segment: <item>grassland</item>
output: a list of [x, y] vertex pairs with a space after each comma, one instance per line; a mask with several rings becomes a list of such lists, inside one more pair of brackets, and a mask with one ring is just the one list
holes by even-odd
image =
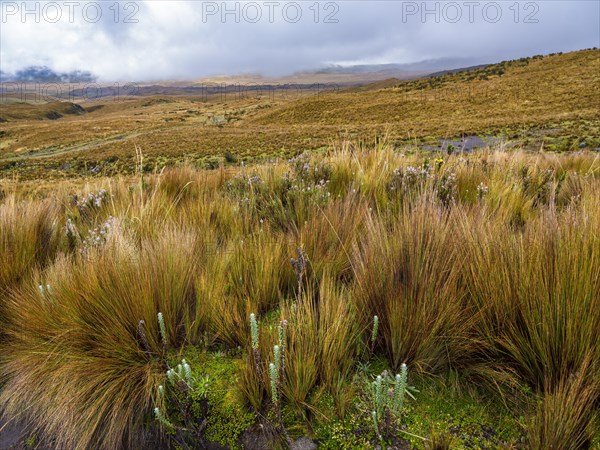
[[[0, 171], [6, 178], [39, 179], [131, 173], [135, 170], [135, 145], [143, 149], [146, 171], [159, 170], [165, 166], [186, 164], [201, 168], [217, 167], [221, 161], [264, 161], [272, 158], [293, 156], [302, 150], [321, 150], [338, 141], [369, 142], [384, 135], [395, 148], [407, 151], [427, 145], [435, 147], [444, 139], [469, 135], [494, 136], [509, 145], [527, 149], [560, 151], [600, 148], [600, 50], [593, 49], [512, 61], [464, 72], [404, 82], [377, 82], [370, 86], [317, 93], [293, 89], [254, 95], [229, 93], [225, 95], [104, 98], [91, 102], [76, 102], [88, 113], [68, 114], [74, 107], [72, 102], [61, 107], [4, 102], [0, 116], [7, 122], [0, 123]], [[54, 121], [46, 117], [53, 111], [64, 116]]]
[[[352, 449], [372, 448], [586, 450], [600, 447], [600, 106], [600, 51], [594, 49], [505, 62], [476, 69], [409, 81], [387, 80], [334, 92], [304, 92], [300, 97], [267, 95], [158, 96], [63, 102], [43, 102], [3, 97], [0, 126], [0, 436], [13, 426], [26, 433], [12, 448], [87, 449], [289, 448]], [[442, 140], [471, 135], [492, 139], [494, 144], [476, 151], [441, 151]]]
[[[339, 144], [323, 155], [303, 153], [294, 159], [233, 169], [201, 170], [183, 166], [156, 174], [41, 183], [4, 182], [0, 211], [0, 399], [5, 419], [29, 423], [32, 443], [42, 440], [53, 448], [154, 448], [158, 445], [200, 446], [199, 442], [254, 448], [278, 448], [305, 435], [324, 448], [374, 448], [380, 444], [406, 448], [477, 448], [586, 449], [598, 444], [600, 333], [600, 157], [586, 150], [562, 155], [496, 149], [432, 159], [423, 154], [403, 155], [382, 141], [370, 146]], [[402, 409], [373, 425], [373, 383], [380, 374], [401, 372], [406, 363], [409, 388]], [[272, 384], [268, 364], [280, 359], [281, 378]], [[181, 364], [182, 381], [165, 373]], [[257, 318], [256, 331], [249, 320], [251, 313]]]

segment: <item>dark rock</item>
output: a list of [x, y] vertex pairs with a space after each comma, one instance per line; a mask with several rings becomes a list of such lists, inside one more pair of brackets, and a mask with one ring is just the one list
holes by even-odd
[[15, 448], [21, 442], [24, 437], [25, 433], [23, 428], [14, 423], [0, 421], [0, 450]]
[[78, 115], [83, 114], [87, 112], [82, 106], [78, 104], [72, 103], [65, 111], [66, 114], [74, 114]]
[[49, 119], [52, 120], [57, 120], [63, 117], [63, 115], [55, 111], [50, 111], [44, 115]]
[[317, 449], [317, 446], [315, 442], [308, 438], [304, 437], [300, 437], [292, 444], [291, 449], [292, 450], [313, 450]]
[[261, 424], [256, 424], [244, 432], [239, 439], [239, 445], [246, 450], [266, 450], [274, 448], [276, 437], [271, 427]]
[[[23, 450], [31, 448], [27, 441], [32, 435], [25, 424], [19, 422], [9, 421], [0, 418], [0, 450]], [[38, 439], [33, 439], [36, 443], [35, 448], [39, 450], [51, 450], [52, 447], [43, 442]]]

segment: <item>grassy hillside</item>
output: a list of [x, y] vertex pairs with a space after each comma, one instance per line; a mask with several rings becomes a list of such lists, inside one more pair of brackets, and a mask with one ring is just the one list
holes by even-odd
[[24, 115], [18, 110], [39, 106], [4, 104], [2, 116], [11, 117], [8, 123], [0, 123], [0, 173], [27, 178], [63, 177], [85, 174], [110, 174], [134, 171], [134, 148], [136, 144], [144, 151], [147, 170], [185, 162], [201, 167], [214, 167], [224, 160], [231, 161], [262, 159], [292, 155], [301, 150], [323, 148], [340, 139], [371, 142], [384, 134], [393, 146], [406, 151], [415, 146], [440, 144], [440, 139], [472, 134], [500, 137], [528, 149], [569, 150], [600, 148], [600, 50], [585, 50], [576, 52], [537, 57], [502, 63], [468, 71], [404, 82], [389, 80], [361, 88], [316, 94], [293, 91], [255, 95], [233, 94], [198, 97], [163, 97], [107, 99], [81, 104], [89, 113], [80, 115], [66, 115], [58, 120], [38, 121], [39, 111]]
[[465, 72], [398, 83], [391, 87], [363, 92], [350, 91], [297, 101], [266, 112], [253, 119], [250, 123], [268, 126], [286, 123], [296, 126], [334, 127], [338, 126], [389, 128], [395, 136], [401, 137], [402, 132], [416, 136], [454, 136], [461, 133], [473, 133], [531, 126], [571, 120], [600, 120], [600, 50], [588, 50], [564, 54], [531, 58], [498, 64]]
[[6, 104], [2, 104], [2, 109], [0, 112], [0, 122], [15, 121], [50, 120], [57, 120], [67, 115], [76, 115], [83, 114], [87, 111], [77, 103], [69, 102], [54, 101], [44, 103], [10, 102], [6, 102]]

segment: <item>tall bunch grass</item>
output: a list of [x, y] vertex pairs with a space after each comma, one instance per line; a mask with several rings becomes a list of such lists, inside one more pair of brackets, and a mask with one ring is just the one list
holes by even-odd
[[36, 201], [26, 202], [17, 200], [16, 196], [10, 196], [0, 204], [0, 295], [8, 288], [17, 284], [28, 276], [34, 267], [42, 267], [51, 260], [58, 252], [64, 233], [64, 223], [60, 215], [62, 209], [54, 200]]
[[528, 448], [535, 450], [549, 449], [554, 450], [562, 449], [567, 450], [573, 450], [591, 448], [597, 429], [598, 412], [597, 403], [600, 397], [600, 388], [597, 373], [593, 373], [588, 358], [581, 367], [579, 371], [557, 383], [553, 380], [547, 385], [546, 393], [539, 401], [534, 415], [527, 424], [528, 438]]
[[542, 389], [549, 384], [562, 382], [580, 368], [586, 358], [592, 355], [598, 360], [600, 345], [600, 240], [597, 235], [600, 225], [597, 212], [568, 212], [558, 217], [550, 210], [527, 225], [524, 232], [516, 234], [504, 224], [482, 226], [479, 230], [473, 229], [471, 223], [465, 224], [465, 241], [470, 244], [466, 265], [468, 275], [465, 281], [473, 301], [481, 315], [477, 325], [482, 342], [486, 342], [494, 359], [503, 359], [524, 380], [535, 388]]
[[441, 207], [431, 201], [425, 200], [414, 208], [392, 217], [389, 226], [372, 215], [367, 216], [367, 230], [354, 253], [354, 265], [356, 269], [357, 306], [362, 315], [362, 322], [367, 329], [375, 314], [380, 319], [380, 340], [377, 348], [385, 353], [393, 369], [398, 370], [403, 362], [425, 372], [438, 372], [460, 360], [464, 353], [465, 335], [469, 321], [463, 306], [464, 293], [459, 282], [463, 263], [453, 237], [452, 220]]
[[286, 367], [286, 377], [283, 389], [286, 399], [301, 410], [310, 410], [310, 397], [319, 385], [324, 387], [334, 399], [337, 413], [342, 416], [347, 408], [349, 399], [345, 394], [352, 376], [358, 353], [359, 337], [362, 330], [356, 319], [356, 309], [350, 292], [346, 288], [337, 286], [331, 275], [325, 274], [318, 289], [308, 288], [296, 302], [288, 304], [282, 309], [282, 316], [287, 317], [289, 334]]
[[[5, 383], [0, 398], [5, 414], [25, 420], [60, 448], [133, 448], [140, 445], [141, 432], [152, 403], [153, 388], [164, 372], [161, 361], [163, 349], [155, 316], [160, 310], [168, 323], [168, 346], [179, 347], [197, 338], [186, 333], [196, 305], [193, 278], [194, 266], [193, 239], [177, 232], [166, 232], [161, 240], [144, 242], [139, 248], [124, 230], [115, 229], [104, 248], [81, 256], [64, 256], [44, 272], [44, 280], [50, 287], [48, 291], [41, 291], [32, 279], [10, 295], [7, 306], [8, 334], [2, 378]], [[144, 320], [144, 337], [140, 333], [140, 320]]]

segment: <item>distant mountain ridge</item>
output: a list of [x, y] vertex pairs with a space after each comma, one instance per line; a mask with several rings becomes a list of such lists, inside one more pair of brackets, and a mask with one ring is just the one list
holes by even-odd
[[[231, 75], [220, 77], [203, 77], [202, 79], [188, 82], [183, 81], [175, 82], [166, 80], [150, 82], [139, 81], [138, 85], [148, 86], [191, 87], [199, 83], [238, 84], [248, 83], [252, 84], [293, 83], [338, 82], [348, 85], [359, 84], [392, 78], [407, 79], [425, 76], [437, 71], [449, 71], [472, 67], [477, 61], [467, 58], [441, 58], [439, 59], [427, 60], [411, 63], [400, 63], [343, 65], [334, 64], [312, 70], [308, 70], [274, 78], [258, 75]], [[89, 71], [81, 70], [76, 70], [69, 72], [58, 72], [46, 66], [29, 66], [12, 73], [0, 71], [0, 82], [83, 83], [94, 83], [99, 78]]]
[[59, 73], [46, 66], [30, 66], [12, 73], [0, 71], [0, 82], [20, 82], [67, 83], [89, 83], [97, 81], [97, 77], [88, 71], [75, 70], [75, 71]]
[[394, 63], [345, 65], [333, 64], [316, 70], [312, 73], [345, 74], [386, 73], [419, 72], [428, 72], [447, 70], [455, 70], [474, 65], [481, 62], [471, 58], [453, 58], [450, 57], [446, 58], [430, 59], [411, 63]]

